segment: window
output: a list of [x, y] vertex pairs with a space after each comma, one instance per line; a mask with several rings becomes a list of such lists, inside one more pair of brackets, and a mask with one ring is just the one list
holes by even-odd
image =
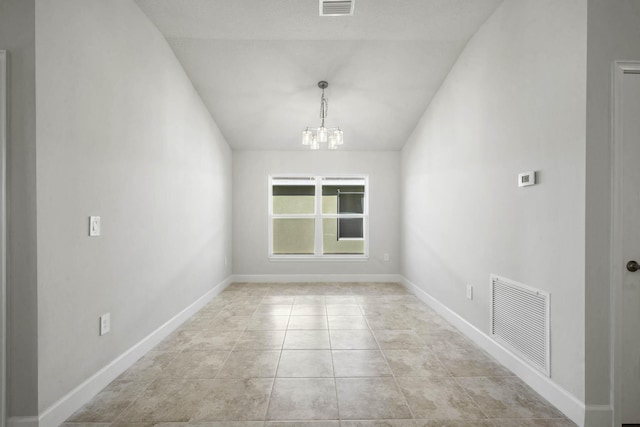
[[270, 177], [269, 193], [269, 256], [276, 258], [301, 258], [306, 259], [339, 258], [363, 258], [367, 256], [367, 221], [368, 217], [367, 196], [367, 177], [334, 177], [298, 176], [296, 177]]

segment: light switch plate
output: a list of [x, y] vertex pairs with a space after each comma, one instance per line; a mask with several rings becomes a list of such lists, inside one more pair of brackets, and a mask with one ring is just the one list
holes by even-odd
[[536, 175], [535, 171], [531, 171], [527, 172], [521, 173], [518, 176], [518, 186], [521, 187], [529, 186], [537, 184], [536, 183]]
[[98, 216], [90, 216], [89, 219], [89, 236], [100, 236], [101, 234], [101, 224], [100, 217]]

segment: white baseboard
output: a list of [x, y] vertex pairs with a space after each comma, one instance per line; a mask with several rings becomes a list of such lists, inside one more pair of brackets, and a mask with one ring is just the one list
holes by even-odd
[[247, 282], [251, 283], [264, 282], [268, 283], [279, 282], [369, 282], [395, 282], [400, 283], [403, 276], [396, 274], [262, 274], [256, 275], [238, 274], [233, 276], [233, 282]]
[[[420, 299], [462, 332], [484, 350], [490, 354], [502, 364], [510, 370], [579, 426], [585, 426], [585, 404], [580, 400], [534, 368], [530, 366], [459, 315], [418, 286], [402, 276], [401, 282]], [[589, 426], [605, 426], [610, 425], [610, 417], [609, 422], [602, 424], [589, 424]]]
[[613, 409], [611, 405], [586, 405], [584, 427], [592, 427], [613, 426]]
[[139, 359], [158, 344], [227, 287], [234, 279], [230, 276], [203, 295], [194, 302], [143, 339], [111, 362], [44, 411], [37, 417], [13, 417], [8, 420], [9, 427], [57, 427]]
[[7, 421], [7, 427], [38, 427], [39, 420], [38, 417], [10, 417]]

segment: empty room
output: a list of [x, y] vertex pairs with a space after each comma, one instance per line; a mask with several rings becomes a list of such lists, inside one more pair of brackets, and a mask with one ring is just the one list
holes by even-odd
[[372, 426], [599, 427], [640, 425], [640, 232], [636, 220], [640, 211], [640, 0], [0, 0], [0, 281], [0, 427], [190, 427], [367, 427]]

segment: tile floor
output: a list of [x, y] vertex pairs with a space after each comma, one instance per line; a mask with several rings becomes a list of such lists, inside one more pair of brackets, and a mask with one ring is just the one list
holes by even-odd
[[66, 421], [66, 427], [112, 426], [221, 427], [243, 426], [268, 427], [297, 426], [326, 427], [411, 426], [484, 427], [527, 426], [562, 427], [575, 425], [505, 368], [473, 344], [442, 318], [397, 283], [234, 283]]

